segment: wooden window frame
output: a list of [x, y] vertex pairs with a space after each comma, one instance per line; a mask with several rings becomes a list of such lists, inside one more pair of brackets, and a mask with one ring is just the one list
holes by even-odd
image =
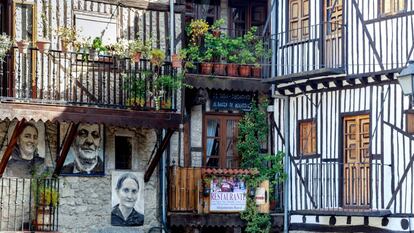
[[[203, 160], [202, 162], [203, 166], [207, 167], [207, 130], [208, 120], [219, 120], [221, 128], [220, 129], [220, 140], [219, 157], [218, 168], [227, 168], [226, 161], [225, 147], [227, 138], [226, 128], [224, 123], [228, 120], [235, 120], [238, 122], [241, 120], [242, 116], [241, 114], [236, 114], [216, 113], [206, 113], [203, 117], [203, 131], [202, 135], [203, 145]], [[240, 165], [240, 158], [237, 153], [237, 150], [235, 150], [235, 154], [232, 156], [238, 160], [238, 164]], [[238, 132], [236, 132], [234, 136], [235, 141], [234, 142], [234, 146], [237, 147], [237, 140]], [[236, 168], [235, 166], [231, 168]]]
[[[310, 0], [287, 0], [288, 5], [287, 6], [288, 10], [286, 14], [287, 20], [287, 35], [289, 43], [290, 42], [305, 41], [310, 38], [310, 19], [311, 21], [310, 14]], [[298, 19], [293, 19], [291, 18], [292, 12], [291, 6], [293, 1], [298, 3], [298, 10], [300, 14], [298, 15]], [[294, 30], [297, 30], [298, 35], [294, 38], [292, 37], [293, 33], [292, 34], [293, 30], [291, 25], [293, 21], [297, 21], [298, 27]], [[307, 16], [303, 15], [304, 10], [303, 12], [304, 1], [308, 1], [308, 9]], [[307, 20], [308, 21], [307, 25], [303, 26], [303, 22]], [[306, 35], [303, 33], [307, 31]]]
[[231, 18], [232, 8], [243, 8], [246, 12], [245, 28], [245, 32], [247, 32], [251, 27], [256, 26], [258, 26], [253, 23], [253, 8], [255, 7], [264, 6], [264, 15], [265, 13], [264, 21], [265, 23], [267, 16], [268, 18], [268, 11], [269, 5], [268, 7], [267, 1], [260, 1], [252, 3], [251, 1], [243, 2], [236, 2], [238, 1], [233, 2], [229, 1], [228, 4], [228, 27], [230, 31], [229, 33], [232, 35], [235, 34], [233, 26], [234, 22], [232, 16]]
[[[378, 14], [380, 17], [397, 15], [401, 13], [403, 13], [407, 11], [407, 4], [408, 6], [407, 0], [378, 0]], [[391, 9], [389, 12], [384, 12], [385, 8], [385, 1], [390, 1]], [[401, 1], [403, 4], [403, 9], [399, 9], [399, 7], [396, 7], [396, 3], [400, 3]]]
[[414, 110], [407, 110], [406, 112], [405, 110], [406, 118], [406, 132], [409, 134], [414, 135]]
[[[318, 131], [316, 119], [306, 119], [304, 120], [298, 120], [297, 125], [297, 157], [300, 158], [304, 158], [317, 157], [318, 155], [318, 144], [317, 129]], [[313, 126], [314, 128], [315, 136], [314, 145], [311, 147], [315, 149], [313, 150], [309, 153], [302, 153], [302, 143], [303, 145], [301, 138], [302, 128], [300, 127], [304, 124], [310, 124], [308, 123], [315, 125]], [[310, 141], [314, 141], [312, 139], [312, 135], [307, 135], [311, 137], [310, 140]]]

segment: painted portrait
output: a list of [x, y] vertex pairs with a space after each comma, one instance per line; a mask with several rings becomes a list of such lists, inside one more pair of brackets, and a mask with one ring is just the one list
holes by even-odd
[[144, 183], [143, 178], [144, 174], [141, 172], [117, 171], [112, 171], [112, 204], [111, 221], [111, 225], [116, 226], [142, 226], [144, 222]]
[[[23, 129], [16, 139], [16, 144], [9, 159], [4, 175], [10, 177], [21, 177], [25, 178], [33, 176], [35, 174], [39, 174], [46, 169], [45, 158], [46, 153], [45, 150], [46, 143], [45, 136], [45, 124], [42, 122], [38, 122], [30, 121], [23, 124]], [[10, 141], [17, 123], [17, 119], [9, 122], [5, 121], [0, 124], [2, 128], [2, 134], [0, 136], [2, 144], [1, 151], [3, 153]]]
[[[61, 171], [61, 175], [98, 176], [104, 175], [104, 126], [97, 124], [90, 124], [82, 123], [78, 126], [74, 140], [71, 146]], [[68, 133], [69, 124], [63, 122], [60, 127], [60, 141], [62, 142], [64, 137], [66, 137]]]

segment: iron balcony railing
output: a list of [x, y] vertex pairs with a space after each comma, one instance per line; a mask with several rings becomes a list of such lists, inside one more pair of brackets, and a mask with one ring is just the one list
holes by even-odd
[[0, 178], [0, 231], [36, 231], [47, 232], [58, 231], [58, 223], [59, 197], [59, 179], [37, 179], [15, 178]]
[[333, 214], [338, 213], [344, 213], [363, 214], [375, 212], [379, 214], [387, 212], [380, 203], [384, 202], [381, 190], [384, 184], [385, 180], [384, 174], [390, 174], [391, 170], [390, 166], [379, 163], [370, 162], [364, 163], [353, 163], [323, 162], [321, 163], [297, 163], [290, 179], [291, 184], [290, 203], [292, 211], [296, 211]]
[[[268, 43], [272, 52], [276, 66], [276, 76], [284, 76], [310, 72], [344, 72], [344, 65], [346, 58], [346, 27], [341, 24], [330, 22], [325, 22], [320, 24], [312, 25], [305, 27], [290, 29], [286, 31], [271, 35]], [[263, 78], [270, 78], [270, 74]]]
[[15, 47], [0, 64], [0, 94], [2, 100], [46, 103], [62, 105], [68, 105], [89, 106], [111, 108], [128, 108], [138, 110], [149, 110], [160, 109], [174, 111], [176, 107], [177, 89], [156, 81], [158, 77], [167, 77], [177, 81], [176, 71], [172, 68], [171, 63], [165, 62], [159, 67], [154, 66], [149, 60], [142, 59], [138, 62], [134, 62], [129, 58], [121, 58], [109, 55], [100, 55], [95, 58], [86, 53], [64, 52], [52, 50], [42, 53], [35, 49], [31, 49], [26, 53], [20, 53]]

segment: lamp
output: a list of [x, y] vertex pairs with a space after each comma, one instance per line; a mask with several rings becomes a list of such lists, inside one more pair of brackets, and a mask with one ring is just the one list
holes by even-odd
[[410, 95], [412, 96], [413, 106], [414, 106], [414, 81], [414, 61], [412, 60], [410, 61], [408, 61], [408, 63], [407, 67], [402, 70], [397, 78], [400, 85], [402, 89], [404, 95]]

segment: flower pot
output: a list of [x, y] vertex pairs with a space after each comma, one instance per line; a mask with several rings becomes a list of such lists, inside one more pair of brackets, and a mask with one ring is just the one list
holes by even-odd
[[139, 51], [140, 52], [136, 52], [132, 54], [131, 59], [134, 63], [136, 63], [140, 61], [141, 57], [141, 54], [143, 54]]
[[36, 43], [36, 45], [40, 53], [48, 52], [50, 48], [50, 43], [51, 45], [50, 41], [46, 40], [38, 40]]
[[243, 77], [249, 77], [251, 73], [251, 67], [248, 65], [240, 65], [239, 70], [240, 76]]
[[214, 64], [214, 74], [217, 75], [222, 75], [222, 76], [226, 75], [226, 64]]
[[213, 36], [217, 38], [220, 37], [221, 33], [221, 31], [219, 30], [213, 30], [212, 32]]
[[227, 75], [230, 76], [238, 76], [238, 69], [239, 65], [237, 64], [228, 64], [227, 67]]
[[181, 68], [182, 66], [182, 61], [178, 55], [177, 54], [173, 54], [172, 57], [172, 67], [175, 68]]
[[252, 74], [253, 77], [255, 78], [259, 78], [261, 77], [261, 73], [262, 69], [260, 66], [255, 66], [251, 68]]
[[28, 47], [30, 43], [29, 41], [22, 40], [17, 42], [16, 41], [18, 48], [18, 49], [20, 53], [27, 53], [28, 49]]
[[201, 63], [201, 74], [205, 74], [207, 75], [212, 74], [213, 66], [213, 64], [211, 63]]
[[61, 48], [62, 52], [66, 53], [69, 49], [69, 42], [65, 40], [61, 40]]

